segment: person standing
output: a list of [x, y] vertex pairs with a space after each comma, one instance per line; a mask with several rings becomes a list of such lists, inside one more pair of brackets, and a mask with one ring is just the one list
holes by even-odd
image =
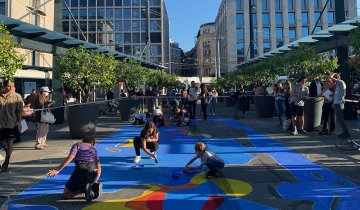
[[203, 82], [200, 86], [201, 91], [200, 95], [201, 101], [201, 105], [203, 116], [203, 117], [202, 121], [206, 121], [207, 119], [207, 106], [209, 102], [208, 95], [208, 91], [205, 84]]
[[13, 149], [13, 138], [15, 138], [16, 132], [21, 130], [22, 128], [21, 124], [23, 108], [21, 96], [15, 93], [15, 85], [14, 81], [5, 81], [4, 89], [2, 91], [0, 95], [0, 140], [5, 139], [9, 157], [11, 156]]
[[[35, 111], [35, 121], [37, 125], [36, 141], [37, 141], [35, 145], [35, 149], [39, 149], [42, 150], [49, 146], [45, 143], [49, 129], [49, 124], [47, 123], [41, 122], [41, 110], [37, 111]], [[35, 109], [38, 109], [49, 108], [53, 107], [56, 101], [55, 100], [51, 102], [47, 98], [50, 92], [49, 88], [46, 86], [40, 88], [39, 93], [35, 99]]]
[[320, 96], [322, 92], [322, 88], [323, 84], [321, 82], [319, 77], [316, 77], [314, 81], [310, 84], [309, 91], [309, 96], [312, 97], [318, 97]]
[[279, 125], [282, 125], [282, 115], [285, 114], [286, 110], [285, 103], [285, 95], [284, 90], [282, 86], [282, 83], [279, 81], [277, 84], [277, 88], [275, 89], [273, 97], [275, 98], [275, 105], [277, 112], [277, 116], [279, 120]]
[[290, 106], [292, 118], [293, 128], [294, 129], [292, 133], [293, 135], [297, 135], [298, 134], [297, 127], [297, 123], [298, 121], [300, 127], [299, 131], [306, 134], [308, 132], [303, 129], [304, 123], [304, 108], [305, 100], [309, 95], [309, 89], [305, 85], [307, 81], [307, 76], [303, 76], [298, 79], [298, 84], [295, 84], [292, 88], [292, 90], [290, 94], [291, 98], [290, 102]]
[[337, 137], [339, 138], [347, 138], [351, 137], [343, 116], [343, 112], [345, 101], [346, 89], [346, 85], [344, 81], [343, 81], [338, 73], [333, 73], [330, 77], [330, 78], [336, 85], [334, 97], [334, 113], [336, 117], [336, 120], [340, 125], [342, 129], [342, 133]]
[[197, 94], [195, 85], [195, 81], [191, 81], [191, 86], [188, 90], [189, 100], [189, 109], [190, 119], [195, 119], [196, 109]]
[[[334, 105], [333, 107], [334, 98], [332, 97], [328, 98], [324, 96], [324, 103], [322, 109], [322, 113], [323, 127], [321, 132], [319, 132], [319, 135], [330, 135], [334, 132], [335, 128], [336, 121], [334, 111]], [[326, 91], [328, 90], [332, 92], [333, 95], [335, 93], [336, 85], [330, 78], [330, 74], [327, 74], [324, 76], [325, 82], [323, 85], [323, 90], [321, 94], [319, 95], [323, 96]], [[330, 130], [329, 132], [328, 128], [329, 114], [330, 116]]]
[[210, 108], [209, 113], [210, 111], [209, 115], [215, 115], [216, 105], [218, 94], [215, 88], [213, 88], [210, 94]]

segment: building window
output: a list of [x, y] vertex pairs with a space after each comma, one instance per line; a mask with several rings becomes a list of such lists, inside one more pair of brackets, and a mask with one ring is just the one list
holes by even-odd
[[296, 39], [296, 29], [294, 28], [289, 28], [289, 38], [292, 39]]
[[132, 30], [135, 31], [140, 31], [140, 26], [141, 28], [140, 23], [140, 21], [139, 20], [136, 20], [132, 21]]
[[308, 13], [307, 12], [303, 12], [302, 14], [301, 12], [302, 20], [302, 24], [308, 24], [309, 23], [308, 20]]
[[115, 9], [115, 19], [122, 19], [122, 9]]
[[87, 0], [80, 0], [80, 7], [87, 7]]
[[237, 55], [243, 55], [244, 53], [244, 43], [237, 43]]
[[327, 8], [332, 8], [332, 0], [329, 0], [327, 6]]
[[283, 39], [283, 28], [279, 28], [281, 27], [277, 28], [276, 29], [276, 38], [279, 39]]
[[275, 16], [276, 20], [275, 18], [276, 24], [280, 24], [278, 25], [282, 24], [282, 13], [275, 13]]
[[253, 19], [252, 17], [253, 23], [255, 26], [257, 23], [257, 18], [256, 14], [253, 13]]
[[100, 7], [104, 7], [105, 3], [104, 2], [106, 1], [102, 0], [97, 0], [97, 6]]
[[235, 30], [237, 30], [236, 36], [238, 41], [239, 40], [243, 40], [244, 38], [244, 29], [243, 28], [239, 28]]
[[302, 9], [306, 9], [306, 0], [301, 0], [301, 7]]
[[124, 43], [131, 43], [131, 34], [129, 33], [125, 33], [124, 36]]
[[314, 33], [315, 31], [315, 33], [321, 31], [322, 29], [322, 27], [321, 26], [317, 26], [315, 29]]
[[328, 23], [331, 24], [335, 23], [334, 18], [334, 12], [328, 12]]
[[119, 44], [123, 42], [122, 35], [122, 33], [116, 33], [115, 36], [115, 44]]
[[140, 18], [140, 9], [136, 8], [135, 8], [133, 9], [132, 10], [132, 18], [137, 18], [135, 19]]
[[133, 33], [133, 43], [140, 43], [140, 33]]
[[270, 24], [269, 17], [269, 13], [263, 13], [262, 16], [262, 23], [265, 24]]
[[124, 26], [123, 30], [126, 31], [131, 31], [131, 21], [129, 20], [125, 21], [124, 22]]
[[283, 46], [283, 42], [276, 42], [276, 47], [278, 48]]
[[319, 9], [319, 0], [314, 0], [314, 9]]
[[204, 29], [203, 31], [203, 35], [208, 34], [210, 34], [210, 29]]
[[236, 0], [236, 8], [237, 10], [241, 10], [242, 8], [241, 2], [242, 4], [241, 0]]
[[289, 24], [295, 24], [295, 13], [288, 13], [288, 18]]
[[243, 25], [243, 14], [236, 14], [236, 25]]
[[206, 46], [210, 46], [210, 41], [205, 41], [204, 43], [203, 41], [203, 46], [206, 47]]
[[71, 3], [71, 7], [78, 7], [78, 0], [72, 0]]
[[[100, 19], [104, 19], [105, 17], [105, 13], [104, 9], [97, 9], [97, 18]], [[70, 11], [74, 14], [72, 10]]]
[[96, 19], [96, 9], [88, 9], [88, 19]]
[[131, 19], [131, 9], [124, 9], [123, 11], [124, 15], [124, 19]]
[[[131, 0], [123, 0], [123, 6], [131, 6]], [[120, 1], [121, 3], [121, 0]]]
[[270, 42], [264, 42], [263, 45], [263, 52], [265, 53], [270, 52]]
[[275, 5], [275, 9], [280, 10], [281, 8], [281, 0], [276, 0]]
[[115, 21], [115, 29], [113, 30], [118, 31], [122, 31], [123, 30], [122, 25], [122, 21]]
[[112, 20], [114, 16], [113, 12], [113, 9], [106, 9], [106, 17], [111, 20], [111, 18]]
[[267, 10], [268, 8], [268, 1], [267, 0], [263, 0], [262, 3], [262, 8], [263, 10]]
[[294, 9], [293, 6], [293, 0], [288, 0], [288, 9]]
[[204, 55], [210, 55], [210, 50], [204, 50]]
[[[69, 19], [69, 13], [67, 9], [63, 9], [62, 11], [62, 15], [63, 19]], [[2, 8], [0, 5], [0, 9], [2, 12]], [[4, 6], [3, 10], [4, 8], [4, 13], [5, 11], [5, 6]], [[3, 15], [6, 15], [4, 14], [0, 13]], [[2, 4], [3, 3], [0, 4], [1, 6]], [[4, 4], [5, 5], [5, 2]]]
[[[122, 1], [120, 0], [115, 0], [115, 6], [122, 6]], [[89, 0], [89, 1], [90, 1], [91, 0]]]
[[[319, 12], [314, 12], [314, 23], [316, 24], [319, 18], [321, 13]], [[321, 19], [320, 17], [319, 23], [321, 23]]]
[[96, 5], [96, 0], [88, 0], [88, 6], [91, 7], [95, 7]]
[[307, 26], [303, 26], [302, 29], [302, 37], [305, 37], [309, 35], [309, 28]]
[[266, 27], [264, 28], [263, 29], [263, 39], [270, 39], [270, 28]]
[[[132, 6], [140, 6], [140, 4], [139, 0], [133, 0], [132, 2]], [[115, 1], [116, 1], [117, 0], [115, 0]]]

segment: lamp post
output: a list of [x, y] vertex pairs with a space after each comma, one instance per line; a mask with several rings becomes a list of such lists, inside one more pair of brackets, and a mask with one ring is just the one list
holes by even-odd
[[221, 77], [220, 68], [220, 40], [223, 39], [224, 39], [224, 38], [220, 36], [213, 37], [215, 38], [213, 39], [217, 40], [217, 61], [216, 63], [218, 67], [217, 72], [218, 70], [217, 76], [215, 73], [215, 77]]
[[253, 10], [252, 0], [249, 0], [249, 14], [250, 30], [250, 59], [254, 58], [254, 44], [253, 39], [254, 41], [253, 26], [253, 19], [252, 14], [253, 16], [252, 8]]
[[149, 63], [150, 61], [150, 0], [146, 0], [146, 59]]

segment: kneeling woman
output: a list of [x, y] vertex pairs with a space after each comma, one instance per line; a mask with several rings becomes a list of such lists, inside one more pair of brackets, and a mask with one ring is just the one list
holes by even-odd
[[155, 150], [156, 152], [158, 149], [158, 139], [159, 133], [154, 123], [152, 122], [147, 122], [143, 130], [141, 131], [140, 136], [141, 137], [137, 136], [134, 138], [134, 145], [136, 156], [134, 160], [135, 163], [138, 163], [141, 159], [140, 152], [140, 148], [142, 148], [144, 152], [148, 154], [150, 158], [155, 158], [155, 162], [156, 160], [157, 162]]
[[88, 202], [99, 197], [101, 193], [102, 189], [102, 184], [97, 182], [101, 174], [101, 167], [97, 151], [95, 147], [95, 140], [92, 136], [88, 136], [83, 139], [81, 143], [77, 143], [73, 145], [67, 158], [62, 162], [58, 168], [50, 170], [47, 174], [48, 176], [53, 177], [55, 176], [74, 159], [75, 165], [76, 163], [75, 169], [72, 174], [65, 186], [63, 194], [65, 198], [74, 198], [77, 194], [85, 193], [85, 197], [87, 202]]

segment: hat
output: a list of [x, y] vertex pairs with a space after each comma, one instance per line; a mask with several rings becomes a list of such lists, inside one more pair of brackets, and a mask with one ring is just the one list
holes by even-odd
[[51, 92], [47, 86], [44, 86], [40, 88], [39, 92]]

